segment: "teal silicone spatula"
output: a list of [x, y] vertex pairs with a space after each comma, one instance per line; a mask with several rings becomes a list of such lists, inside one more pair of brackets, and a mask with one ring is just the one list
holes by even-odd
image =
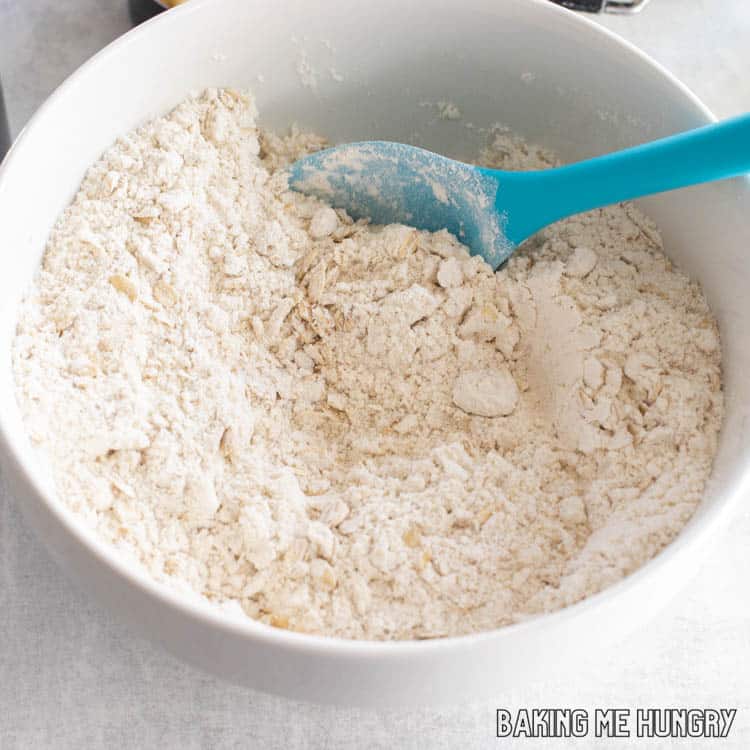
[[377, 224], [402, 223], [432, 231], [447, 229], [495, 268], [504, 263], [520, 243], [542, 228], [564, 217], [629, 199], [750, 172], [750, 114], [722, 122], [607, 155], [552, 169], [523, 172], [509, 172], [479, 167], [452, 160], [423, 149], [392, 142], [374, 141], [341, 145], [309, 155], [289, 167], [289, 185], [295, 190], [319, 197], [335, 207], [344, 208], [353, 218], [369, 218]]

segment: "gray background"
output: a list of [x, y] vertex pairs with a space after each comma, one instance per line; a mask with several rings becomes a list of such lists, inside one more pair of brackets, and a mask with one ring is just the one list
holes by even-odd
[[[587, 707], [734, 706], [740, 709], [730, 741], [644, 741], [642, 747], [750, 747], [750, 602], [746, 572], [750, 558], [750, 509], [741, 507], [695, 582], [678, 596], [656, 620], [608, 653], [593, 655], [573, 673], [501, 694], [490, 704], [467, 703], [447, 711], [381, 712], [339, 709], [299, 704], [225, 684], [182, 664], [133, 634], [63, 577], [25, 525], [0, 476], [0, 748], [238, 748], [434, 748], [561, 747], [563, 741], [501, 741], [493, 738], [495, 707], [550, 706]], [[655, 0], [640, 16], [602, 19], [604, 23], [646, 50], [683, 79], [720, 117], [750, 111], [750, 0]], [[43, 99], [87, 57], [130, 27], [124, 0], [0, 0], [0, 67], [13, 134], [19, 130]], [[575, 748], [606, 747], [605, 741], [575, 740]], [[611, 746], [625, 748], [622, 739]]]

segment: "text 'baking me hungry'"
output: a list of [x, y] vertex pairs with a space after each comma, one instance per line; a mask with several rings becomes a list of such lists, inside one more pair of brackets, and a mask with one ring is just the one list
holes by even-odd
[[537, 708], [512, 711], [505, 709], [496, 709], [496, 737], [501, 738], [581, 738], [590, 736], [624, 738], [632, 737], [647, 738], [725, 738], [729, 735], [738, 709], [689, 708], [641, 708], [637, 709], [621, 708], [596, 709], [592, 712], [585, 709]]

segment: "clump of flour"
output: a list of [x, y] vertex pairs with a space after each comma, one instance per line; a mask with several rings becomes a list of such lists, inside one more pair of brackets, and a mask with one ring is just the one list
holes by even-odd
[[[324, 141], [296, 131], [284, 138], [257, 130], [251, 98], [223, 89], [188, 100], [167, 115], [120, 139], [89, 171], [76, 198], [53, 229], [37, 281], [22, 307], [14, 353], [17, 393], [30, 436], [52, 468], [59, 496], [116, 548], [145, 567], [153, 577], [279, 627], [353, 638], [426, 638], [485, 630], [575, 602], [630, 573], [671, 541], [695, 510], [711, 468], [722, 411], [719, 336], [700, 288], [670, 264], [653, 223], [628, 204], [563, 221], [534, 238], [497, 274], [445, 232], [431, 234], [400, 225], [373, 227], [287, 189], [280, 168]], [[511, 168], [550, 166], [551, 156], [499, 133], [482, 158], [486, 165]]]

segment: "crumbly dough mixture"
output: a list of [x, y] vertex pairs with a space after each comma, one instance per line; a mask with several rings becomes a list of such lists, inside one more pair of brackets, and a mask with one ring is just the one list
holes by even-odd
[[[497, 274], [445, 232], [431, 234], [403, 226], [373, 227], [286, 188], [281, 167], [324, 141], [296, 131], [283, 138], [258, 129], [252, 98], [230, 90], [212, 90], [182, 103], [173, 112], [118, 140], [88, 172], [78, 193], [53, 230], [38, 277], [21, 310], [14, 355], [17, 394], [31, 437], [51, 467], [60, 497], [106, 540], [145, 567], [154, 578], [280, 628], [354, 638], [383, 639], [427, 638], [480, 631], [571, 604], [629, 574], [665, 546], [691, 517], [710, 471], [722, 414], [719, 335], [701, 290], [667, 260], [655, 225], [628, 204], [563, 221], [534, 238]], [[498, 132], [481, 160], [506, 169], [550, 166], [551, 156]]]

